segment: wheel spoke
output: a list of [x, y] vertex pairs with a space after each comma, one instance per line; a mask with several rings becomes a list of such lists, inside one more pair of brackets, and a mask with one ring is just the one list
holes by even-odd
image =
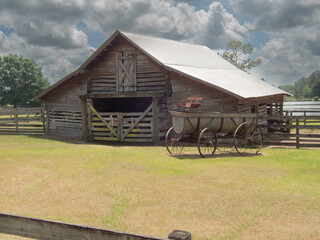
[[217, 144], [217, 140], [216, 135], [211, 129], [205, 128], [207, 129], [203, 129], [200, 134], [198, 140], [198, 148], [199, 152], [202, 157], [208, 157], [213, 155], [216, 149]]
[[242, 155], [253, 154], [257, 154], [260, 150], [262, 146], [263, 141], [263, 137], [261, 129], [258, 127], [254, 128], [253, 130], [249, 132], [249, 127], [245, 126], [249, 123], [242, 123], [237, 129], [234, 135], [234, 139], [235, 147], [238, 153]]
[[172, 126], [168, 131], [166, 135], [166, 139], [165, 140], [167, 151], [171, 154], [178, 154], [182, 152], [184, 145], [184, 144], [182, 140], [183, 135], [181, 134], [177, 134], [174, 130]]

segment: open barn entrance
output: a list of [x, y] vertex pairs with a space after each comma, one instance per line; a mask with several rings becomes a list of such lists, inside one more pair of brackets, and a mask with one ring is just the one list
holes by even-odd
[[92, 105], [90, 105], [89, 116], [89, 133], [91, 140], [109, 141], [132, 142], [154, 142], [153, 121], [153, 112], [152, 107], [157, 105], [153, 104], [155, 100], [151, 97], [119, 97], [117, 98], [92, 98]]

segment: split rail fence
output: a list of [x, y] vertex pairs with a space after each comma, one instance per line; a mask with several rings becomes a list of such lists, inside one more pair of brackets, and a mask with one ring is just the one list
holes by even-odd
[[[300, 148], [306, 147], [307, 148], [320, 148], [320, 110], [315, 111], [293, 111], [287, 112], [283, 115], [267, 116], [259, 116], [259, 124], [264, 130], [264, 145], [284, 146]], [[9, 134], [30, 135], [43, 135], [48, 133], [48, 118], [42, 108], [0, 108], [0, 134], [5, 135]], [[50, 116], [54, 113], [49, 113], [50, 117], [54, 117], [54, 124], [58, 124], [61, 120], [61, 125], [70, 124], [69, 116], [59, 115]], [[96, 138], [103, 136], [101, 132], [93, 133], [91, 128], [88, 132]], [[130, 133], [128, 136], [134, 135], [135, 138], [143, 134], [143, 136], [147, 136], [145, 132], [141, 133]], [[81, 128], [81, 113], [78, 113], [77, 118], [77, 123]], [[105, 119], [112, 124], [115, 119]], [[76, 121], [73, 118], [72, 121]]]
[[11, 134], [32, 135], [43, 135], [45, 131], [46, 120], [44, 111], [40, 108], [23, 108], [17, 107], [19, 108], [0, 108], [0, 134]]
[[[111, 230], [102, 229], [84, 226], [70, 224], [33, 218], [24, 217], [0, 213], [0, 233], [35, 239], [48, 240], [59, 240], [63, 239], [76, 240], [86, 239], [105, 240], [165, 240], [165, 238], [160, 238], [113, 231]], [[185, 240], [191, 240], [191, 233], [185, 231], [175, 230], [168, 235], [168, 239]]]
[[291, 111], [282, 116], [263, 116], [259, 117], [260, 121], [264, 120], [264, 124], [259, 125], [263, 128], [268, 131], [264, 134], [265, 138], [264, 141], [264, 145], [285, 146], [289, 146], [299, 148], [305, 147], [308, 148], [320, 148], [320, 111]]

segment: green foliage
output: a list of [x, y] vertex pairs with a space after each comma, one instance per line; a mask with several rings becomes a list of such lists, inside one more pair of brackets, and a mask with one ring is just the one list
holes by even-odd
[[308, 77], [304, 77], [299, 80], [293, 85], [282, 85], [278, 87], [294, 95], [295, 99], [311, 99], [315, 97], [316, 96], [320, 96], [320, 70], [314, 72]]
[[23, 58], [23, 56], [19, 56], [12, 54], [8, 55], [0, 58], [0, 105], [4, 105], [11, 104], [15, 106], [26, 106], [29, 100], [34, 97], [49, 86], [49, 82], [42, 76], [41, 67], [36, 64], [32, 59]]
[[307, 85], [305, 85], [303, 89], [303, 97], [308, 99], [312, 97], [312, 89]]
[[280, 85], [279, 88], [289, 93], [294, 94], [294, 85]]
[[320, 96], [320, 78], [319, 81], [316, 83], [314, 85], [312, 89], [312, 92], [313, 96]]
[[314, 101], [318, 101], [319, 99], [318, 95], [317, 97], [316, 95], [314, 98]]
[[235, 40], [227, 42], [227, 50], [223, 53], [222, 57], [240, 69], [244, 71], [249, 72], [252, 68], [256, 67], [261, 64], [262, 60], [258, 58], [259, 59], [249, 59], [251, 58], [245, 59], [241, 58], [241, 56], [251, 54], [253, 53], [253, 47], [251, 43], [244, 44], [240, 41]]

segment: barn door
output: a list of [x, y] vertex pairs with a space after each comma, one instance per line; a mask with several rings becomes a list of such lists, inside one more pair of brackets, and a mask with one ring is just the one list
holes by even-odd
[[152, 110], [153, 104], [151, 104], [142, 112], [131, 112], [127, 113], [121, 112], [106, 113], [98, 112], [90, 105], [89, 135], [92, 140], [112, 141], [131, 142], [153, 142], [153, 130], [152, 126], [153, 116]]
[[116, 88], [118, 92], [129, 92], [136, 91], [136, 64], [135, 51], [133, 50], [126, 50], [124, 51], [119, 51], [117, 54], [117, 83]]

